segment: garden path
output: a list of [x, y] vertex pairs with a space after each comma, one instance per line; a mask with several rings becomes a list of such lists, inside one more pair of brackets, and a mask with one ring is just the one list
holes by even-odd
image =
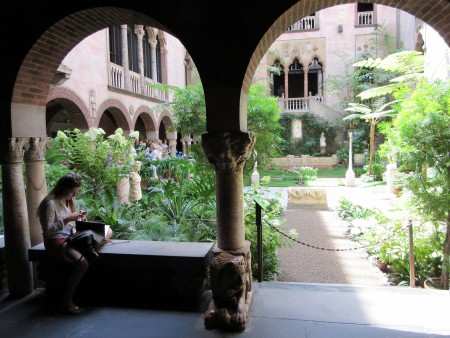
[[[334, 211], [341, 196], [345, 197], [353, 202], [368, 208], [378, 208], [387, 214], [392, 209], [396, 199], [395, 195], [386, 192], [386, 185], [365, 187], [358, 181], [356, 187], [344, 187], [340, 186], [326, 187], [327, 191], [328, 208], [299, 207], [287, 202], [287, 188], [271, 188], [272, 193], [276, 191], [281, 192], [281, 201], [285, 208], [284, 216], [286, 223], [286, 230], [296, 229], [299, 234], [298, 241], [319, 247], [334, 249], [344, 249], [360, 247], [359, 245], [344, 234], [347, 229], [346, 224], [339, 219]], [[288, 240], [293, 243], [291, 248], [279, 248], [281, 272], [278, 276], [278, 281], [312, 283], [350, 284], [357, 285], [387, 285], [386, 275], [373, 265], [367, 254], [363, 249], [346, 251], [332, 251], [316, 249]]]

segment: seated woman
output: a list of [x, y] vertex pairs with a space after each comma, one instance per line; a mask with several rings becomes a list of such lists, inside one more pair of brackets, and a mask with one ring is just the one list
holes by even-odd
[[[38, 208], [38, 214], [43, 231], [44, 245], [47, 252], [54, 257], [58, 259], [72, 264], [74, 267], [68, 278], [61, 306], [61, 308], [64, 312], [72, 314], [79, 314], [85, 311], [73, 303], [73, 296], [75, 291], [81, 279], [87, 271], [89, 264], [87, 258], [75, 249], [68, 245], [66, 241], [69, 236], [75, 232], [75, 222], [78, 220], [85, 220], [88, 214], [86, 211], [77, 211], [77, 207], [75, 197], [81, 186], [81, 179], [77, 174], [69, 173], [59, 179], [52, 191], [43, 199]], [[109, 239], [112, 235], [111, 229], [107, 236]]]

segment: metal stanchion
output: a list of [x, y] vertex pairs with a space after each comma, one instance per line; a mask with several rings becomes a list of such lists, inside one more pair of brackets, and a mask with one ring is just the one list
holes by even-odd
[[258, 265], [258, 281], [259, 283], [263, 281], [263, 250], [262, 227], [262, 209], [265, 209], [265, 203], [257, 197], [254, 199], [255, 201], [256, 216], [257, 236], [257, 243]]
[[412, 221], [410, 220], [408, 221], [409, 239], [409, 254], [410, 274], [410, 285], [413, 289], [414, 288], [416, 287], [415, 282], [415, 264], [414, 253], [413, 238], [413, 234]]

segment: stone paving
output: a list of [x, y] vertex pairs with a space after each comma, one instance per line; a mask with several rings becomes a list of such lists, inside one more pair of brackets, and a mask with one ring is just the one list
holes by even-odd
[[[345, 235], [346, 224], [339, 219], [334, 211], [341, 197], [345, 197], [353, 202], [369, 208], [378, 208], [387, 213], [391, 210], [396, 201], [395, 195], [386, 192], [386, 185], [365, 187], [358, 181], [356, 187], [330, 186], [326, 187], [327, 193], [328, 206], [306, 206], [296, 205], [288, 202], [287, 188], [270, 188], [270, 194], [278, 194], [281, 202], [285, 208], [284, 216], [286, 223], [286, 230], [296, 229], [299, 234], [298, 241], [318, 247], [330, 249], [343, 249], [358, 248], [358, 244]], [[387, 285], [386, 275], [373, 265], [371, 260], [363, 249], [344, 251], [332, 251], [315, 249], [289, 240], [293, 246], [279, 249], [281, 263], [280, 267], [281, 271], [277, 281], [292, 282], [342, 284], [365, 285]]]

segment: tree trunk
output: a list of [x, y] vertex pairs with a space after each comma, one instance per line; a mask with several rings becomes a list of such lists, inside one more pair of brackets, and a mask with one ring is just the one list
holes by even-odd
[[[448, 210], [447, 217], [447, 221], [446, 223], [447, 227], [446, 236], [443, 247], [443, 253], [442, 276], [442, 283], [444, 291], [449, 289], [449, 277], [448, 268], [450, 264], [449, 265], [450, 249], [450, 210]], [[447, 169], [448, 178], [450, 181], [450, 166], [448, 166]], [[447, 187], [447, 189], [450, 189], [450, 187]]]
[[368, 174], [371, 175], [372, 173], [372, 168], [374, 151], [375, 144], [374, 146], [375, 130], [375, 122], [373, 121], [371, 121], [370, 126], [370, 134], [369, 153], [369, 169]]

